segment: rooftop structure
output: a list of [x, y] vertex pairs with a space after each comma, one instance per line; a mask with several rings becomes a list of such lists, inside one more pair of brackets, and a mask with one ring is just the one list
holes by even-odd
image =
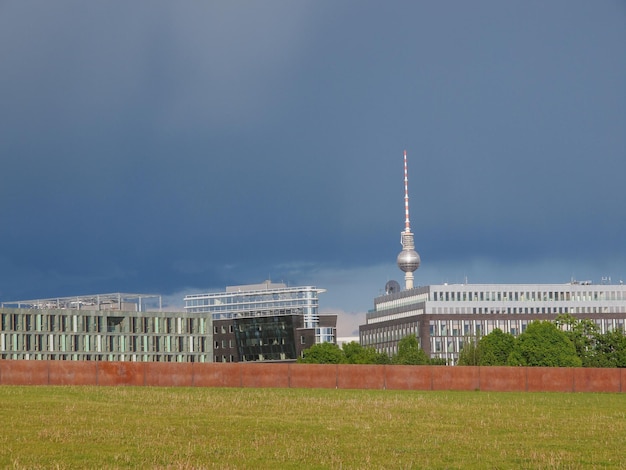
[[135, 311], [140, 312], [148, 310], [162, 309], [162, 299], [160, 295], [146, 294], [116, 293], [109, 294], [99, 294], [82, 296], [60, 297], [45, 299], [12, 301], [2, 302], [0, 307], [5, 308], [38, 309], [57, 309], [118, 310]]

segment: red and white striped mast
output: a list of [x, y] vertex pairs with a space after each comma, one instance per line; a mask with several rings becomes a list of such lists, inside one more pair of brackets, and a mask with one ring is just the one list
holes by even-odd
[[419, 268], [421, 261], [419, 254], [415, 251], [414, 236], [410, 227], [409, 206], [408, 183], [408, 174], [407, 153], [405, 149], [404, 154], [404, 188], [405, 218], [405, 228], [401, 235], [401, 243], [403, 248], [397, 258], [397, 263], [400, 269], [405, 272], [405, 289], [412, 289], [414, 286], [413, 282], [414, 278], [413, 272]]
[[407, 153], [404, 149], [404, 188], [405, 196], [404, 194], [405, 212], [405, 232], [411, 232], [410, 228], [409, 207], [408, 183], [408, 172], [407, 157]]

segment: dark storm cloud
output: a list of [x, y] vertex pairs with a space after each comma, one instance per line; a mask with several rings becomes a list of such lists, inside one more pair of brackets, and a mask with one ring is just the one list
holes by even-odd
[[626, 11], [621, 3], [549, 2], [458, 2], [453, 4], [354, 2], [171, 3], [169, 2], [6, 2], [0, 5], [0, 169], [1, 261], [0, 297], [4, 299], [121, 290], [171, 293], [261, 280], [268, 276], [291, 282], [337, 285], [338, 294], [329, 289], [328, 301], [345, 310], [366, 308], [388, 277], [401, 278], [393, 265], [403, 224], [402, 149], [409, 151], [411, 218], [423, 264], [416, 276], [423, 284], [471, 275], [489, 283], [503, 280], [503, 273], [552, 273], [537, 281], [566, 281], [574, 270], [623, 276], [625, 228], [623, 178], [626, 168]]

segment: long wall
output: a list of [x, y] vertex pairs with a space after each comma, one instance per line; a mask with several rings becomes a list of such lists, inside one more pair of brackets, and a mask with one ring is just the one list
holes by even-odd
[[326, 365], [283, 363], [167, 363], [141, 362], [0, 360], [0, 385], [90, 385], [111, 386], [122, 385], [149, 386], [309, 388], [419, 390], [542, 391], [567, 392], [626, 392], [626, 369], [556, 368], [524, 367], [457, 367], [435, 366], [345, 365]]

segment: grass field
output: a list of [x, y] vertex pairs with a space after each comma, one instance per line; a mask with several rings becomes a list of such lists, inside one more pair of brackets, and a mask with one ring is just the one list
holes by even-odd
[[626, 394], [495, 393], [477, 392], [408, 392], [345, 390], [248, 389], [116, 387], [6, 387], [0, 387], [0, 468], [336, 468], [626, 468]]

